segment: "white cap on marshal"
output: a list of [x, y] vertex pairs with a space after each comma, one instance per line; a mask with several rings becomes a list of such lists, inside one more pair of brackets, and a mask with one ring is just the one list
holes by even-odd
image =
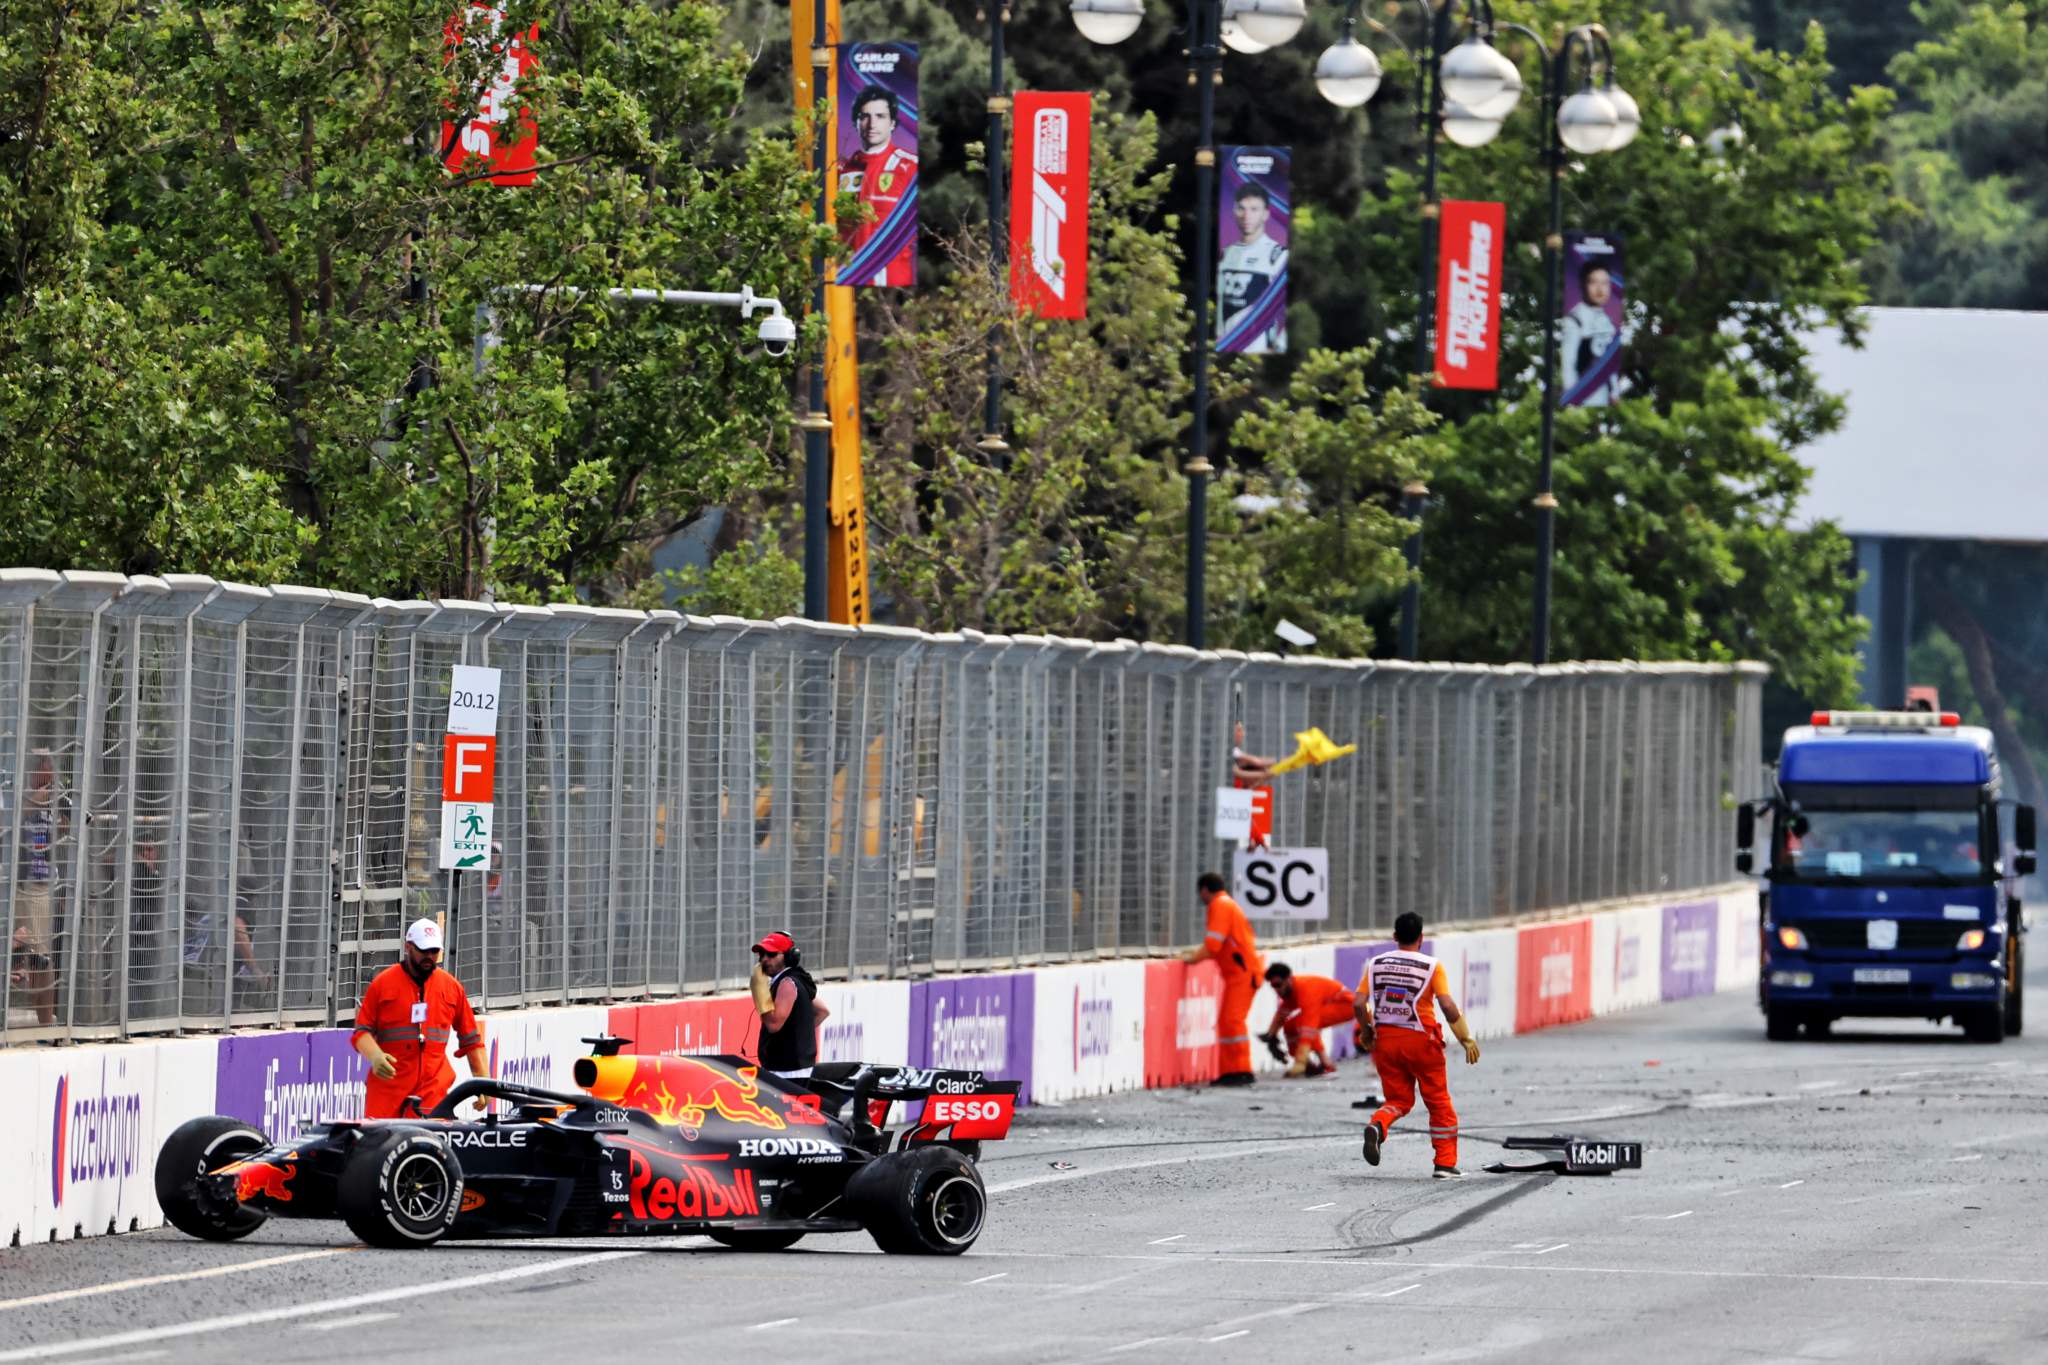
[[413, 922], [406, 932], [406, 941], [422, 951], [439, 950], [443, 948], [442, 930], [435, 920], [422, 918]]

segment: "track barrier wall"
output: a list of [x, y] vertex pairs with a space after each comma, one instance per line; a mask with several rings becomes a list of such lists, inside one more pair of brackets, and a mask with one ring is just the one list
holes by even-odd
[[[1761, 666], [1668, 663], [1492, 667], [1292, 658], [1164, 646], [560, 607], [390, 601], [308, 588], [0, 568], [0, 926], [11, 960], [0, 980], [0, 1045], [341, 1024], [414, 916], [446, 915], [451, 952], [481, 1008], [602, 1006], [741, 989], [761, 933], [791, 931], [820, 980], [916, 982], [939, 975], [1161, 956], [1202, 937], [1195, 873], [1229, 866], [1230, 846], [1214, 838], [1213, 790], [1230, 782], [1233, 725], [1252, 752], [1285, 755], [1311, 725], [1358, 752], [1275, 780], [1272, 844], [1329, 850], [1328, 919], [1254, 924], [1266, 945], [1363, 942], [1411, 908], [1442, 931], [1718, 883], [1733, 839], [1733, 801], [1759, 790]], [[492, 868], [460, 875], [436, 871], [444, 736], [453, 664], [500, 669]], [[686, 1009], [648, 1017], [678, 1037], [712, 1026]], [[1200, 980], [1184, 1023], [1200, 1033]], [[1517, 969], [1488, 962], [1490, 986]]]
[[[0, 1246], [148, 1228], [163, 1223], [152, 1191], [155, 1154], [179, 1123], [207, 1113], [231, 1113], [283, 1137], [319, 1120], [360, 1114], [363, 1070], [344, 1029], [315, 1029], [0, 1051], [0, 1093], [26, 1099], [26, 1118], [0, 1127]], [[823, 1058], [972, 1068], [1024, 1082], [1027, 1101], [1057, 1103], [1139, 1087], [1199, 1083], [1216, 1075], [1216, 1006], [1221, 984], [1214, 965], [1155, 961], [1094, 963], [906, 982], [821, 983], [820, 997], [831, 1011], [820, 1040]], [[1437, 934], [1429, 941], [1481, 1040], [1712, 991], [1755, 989], [1759, 908], [1753, 887], [1693, 893], [1673, 903], [1636, 902], [1542, 923]], [[760, 1026], [748, 996], [732, 995], [610, 1007], [573, 1006], [492, 1012], [484, 1023], [494, 1075], [570, 1090], [568, 1065], [601, 1029], [633, 1039], [630, 1051], [753, 1052]], [[1266, 958], [1354, 985], [1366, 959], [1392, 945], [1381, 942], [1267, 948]], [[1255, 1032], [1269, 1024], [1275, 997], [1262, 987], [1251, 1012]], [[1350, 1055], [1349, 1029], [1332, 1028], [1325, 1038], [1338, 1056]], [[1352, 1063], [1346, 1077], [1372, 1088], [1371, 1074]], [[1255, 1048], [1262, 1072], [1278, 1066]]]

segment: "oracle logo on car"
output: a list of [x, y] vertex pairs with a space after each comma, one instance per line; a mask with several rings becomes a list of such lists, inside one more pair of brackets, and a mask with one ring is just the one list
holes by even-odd
[[142, 1168], [145, 1119], [144, 1097], [128, 1082], [126, 1059], [112, 1063], [102, 1061], [96, 1081], [67, 1071], [58, 1077], [53, 1104], [51, 1191], [53, 1207], [62, 1207], [67, 1194], [81, 1184], [103, 1181], [121, 1182], [136, 1175]]

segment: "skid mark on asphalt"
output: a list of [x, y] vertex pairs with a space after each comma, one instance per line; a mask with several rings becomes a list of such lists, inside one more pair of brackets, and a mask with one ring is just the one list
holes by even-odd
[[1435, 1226], [1413, 1235], [1378, 1241], [1363, 1240], [1377, 1232], [1391, 1232], [1393, 1224], [1403, 1215], [1433, 1201], [1426, 1196], [1407, 1201], [1407, 1206], [1390, 1210], [1371, 1211], [1346, 1221], [1340, 1232], [1352, 1249], [1363, 1251], [1388, 1250], [1419, 1245], [1465, 1229], [1514, 1202], [1529, 1197], [1561, 1177], [1542, 1173], [1465, 1208]]

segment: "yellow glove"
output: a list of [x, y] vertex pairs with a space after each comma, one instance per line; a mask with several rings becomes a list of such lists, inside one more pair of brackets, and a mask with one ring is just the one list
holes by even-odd
[[1481, 1055], [1479, 1046], [1472, 1036], [1469, 1025], [1464, 1017], [1460, 1016], [1451, 1026], [1454, 1034], [1462, 1045], [1468, 1065], [1477, 1063]]

